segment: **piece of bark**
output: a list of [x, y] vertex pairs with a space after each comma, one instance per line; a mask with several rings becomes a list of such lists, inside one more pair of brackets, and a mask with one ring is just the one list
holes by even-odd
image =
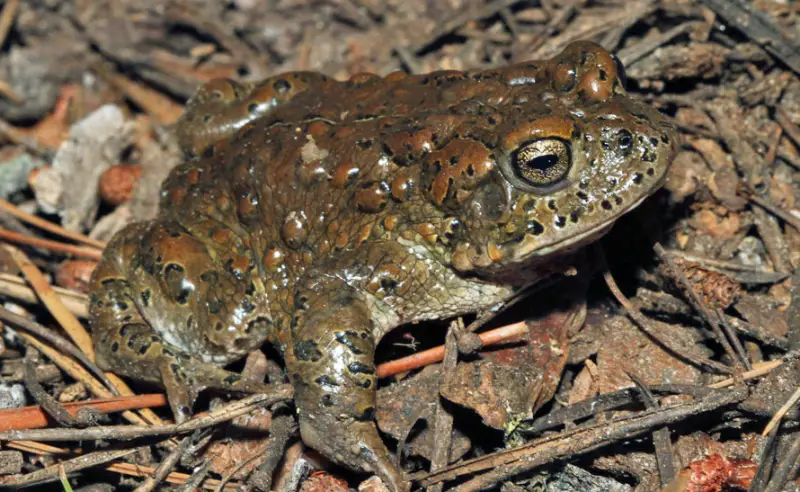
[[97, 211], [99, 200], [97, 185], [100, 175], [107, 169], [118, 162], [122, 151], [132, 142], [134, 126], [133, 122], [126, 120], [120, 108], [114, 105], [105, 105], [72, 127], [68, 138], [59, 149], [50, 168], [41, 171], [34, 182], [33, 186], [38, 204], [46, 212], [60, 214], [64, 228], [71, 231], [83, 231], [91, 226]]

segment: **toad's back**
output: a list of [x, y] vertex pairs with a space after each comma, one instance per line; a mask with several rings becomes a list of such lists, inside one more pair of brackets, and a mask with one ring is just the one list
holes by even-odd
[[308, 72], [284, 74], [250, 86], [219, 80], [205, 85], [191, 101], [176, 131], [190, 159], [174, 170], [164, 184], [160, 215], [155, 221], [128, 226], [110, 245], [94, 275], [91, 312], [98, 355], [106, 367], [131, 376], [164, 382], [176, 415], [181, 419], [201, 388], [257, 389], [215, 366], [237, 360], [269, 339], [282, 351], [294, 387], [304, 441], [343, 464], [379, 473], [395, 491], [406, 487], [374, 428], [374, 345], [386, 331], [406, 321], [448, 317], [493, 305], [540, 278], [551, 259], [595, 239], [660, 185], [673, 153], [674, 133], [657, 112], [626, 96], [614, 58], [594, 44], [576, 42], [555, 59], [481, 72], [442, 72], [417, 76], [393, 74], [383, 78], [365, 73], [342, 83]]

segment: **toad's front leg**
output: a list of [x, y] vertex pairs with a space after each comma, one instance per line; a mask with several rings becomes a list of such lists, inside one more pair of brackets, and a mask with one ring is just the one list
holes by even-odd
[[311, 284], [297, 290], [294, 300], [295, 310], [289, 323], [279, 334], [288, 371], [295, 388], [295, 399], [303, 441], [333, 460], [349, 467], [377, 474], [393, 492], [407, 491], [409, 486], [380, 438], [374, 421], [376, 400], [376, 374], [374, 362], [375, 341], [369, 311], [366, 304], [355, 291], [339, 280], [318, 277]]

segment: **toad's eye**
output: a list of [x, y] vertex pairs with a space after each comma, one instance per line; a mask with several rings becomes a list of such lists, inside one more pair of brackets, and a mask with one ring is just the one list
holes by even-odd
[[571, 154], [568, 144], [561, 139], [549, 138], [529, 142], [515, 151], [512, 157], [512, 163], [516, 174], [531, 185], [544, 187], [558, 183], [566, 177], [571, 167]]

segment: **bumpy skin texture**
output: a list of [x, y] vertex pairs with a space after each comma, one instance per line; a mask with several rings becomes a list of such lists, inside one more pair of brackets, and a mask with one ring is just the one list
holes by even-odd
[[210, 82], [191, 100], [177, 130], [188, 159], [164, 182], [160, 217], [125, 228], [108, 246], [92, 280], [91, 320], [99, 360], [106, 368], [132, 377], [164, 383], [177, 419], [185, 419], [199, 390], [208, 387], [247, 391], [262, 389], [220, 368], [270, 340], [281, 352], [294, 387], [303, 441], [341, 464], [379, 474], [394, 492], [409, 487], [380, 439], [374, 423], [376, 377], [373, 356], [376, 343], [388, 330], [405, 322], [453, 316], [496, 305], [546, 275], [559, 258], [601, 236], [618, 218], [660, 187], [674, 152], [675, 133], [658, 112], [626, 96], [616, 60], [596, 44], [574, 43], [555, 59], [478, 72], [441, 72], [416, 76], [394, 73], [384, 78], [364, 73], [342, 83], [312, 72], [288, 73], [246, 86], [226, 79]]

